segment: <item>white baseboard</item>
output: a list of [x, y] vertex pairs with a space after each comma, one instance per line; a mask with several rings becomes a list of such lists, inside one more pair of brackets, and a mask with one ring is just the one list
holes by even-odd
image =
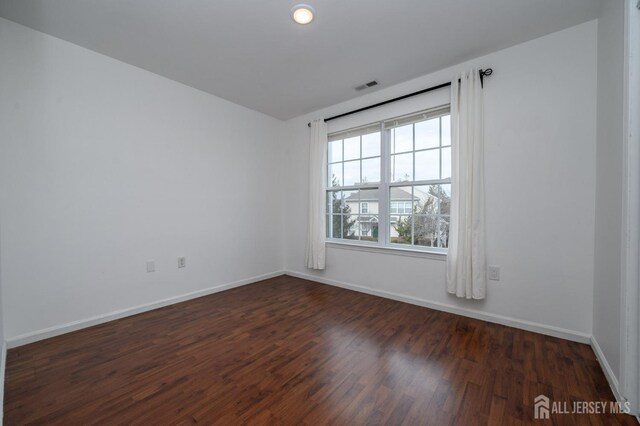
[[136, 306], [93, 317], [64, 324], [20, 335], [7, 339], [6, 343], [9, 349], [70, 332], [129, 316], [192, 299], [253, 283], [278, 276], [283, 275], [284, 271], [273, 272], [248, 278], [225, 284], [176, 296], [149, 303]]
[[592, 348], [599, 362], [612, 391], [617, 402], [621, 403], [625, 401], [619, 391], [619, 384], [618, 380], [614, 374], [611, 367], [606, 358], [596, 339], [592, 335], [590, 342]]
[[401, 294], [380, 290], [373, 289], [362, 286], [324, 278], [294, 271], [286, 270], [284, 273], [288, 275], [368, 294], [447, 312], [463, 316], [499, 324], [534, 332], [577, 342], [589, 344], [591, 340], [591, 335], [557, 327], [542, 324], [495, 314], [483, 312], [427, 300]]

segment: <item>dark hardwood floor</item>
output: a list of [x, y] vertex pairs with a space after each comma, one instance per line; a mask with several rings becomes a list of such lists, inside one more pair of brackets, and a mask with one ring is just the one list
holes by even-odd
[[[4, 424], [191, 424], [399, 424], [525, 424], [533, 421], [533, 398], [542, 393], [557, 401], [610, 401], [614, 398], [590, 346], [289, 277], [283, 276], [108, 323], [10, 350], [7, 361], [4, 412]], [[551, 417], [553, 424], [636, 424], [631, 416], [559, 414]]]

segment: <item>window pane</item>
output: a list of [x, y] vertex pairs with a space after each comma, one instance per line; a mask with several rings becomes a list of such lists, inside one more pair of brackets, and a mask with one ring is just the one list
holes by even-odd
[[393, 155], [391, 157], [391, 181], [395, 182], [399, 182], [404, 181], [413, 180], [413, 153], [407, 153], [409, 154]]
[[373, 159], [362, 160], [362, 183], [371, 183], [380, 182], [380, 157], [372, 158]]
[[329, 163], [332, 163], [342, 161], [342, 140], [336, 140], [338, 141], [333, 141], [328, 144], [329, 149], [328, 154]]
[[438, 118], [433, 119], [421, 122], [415, 124], [415, 149], [418, 150], [438, 147], [440, 143], [439, 138], [440, 128], [439, 130], [440, 123], [440, 119]]
[[451, 177], [451, 148], [449, 147], [447, 148], [443, 148], [442, 151], [442, 179], [446, 179]]
[[371, 215], [360, 215], [358, 219], [359, 224], [360, 240], [369, 241], [378, 241], [378, 220], [377, 216]]
[[356, 159], [360, 158], [360, 136], [349, 138], [344, 140], [344, 161], [349, 160]]
[[[361, 209], [359, 212], [361, 214], [365, 213], [370, 214], [378, 214], [379, 191], [376, 187], [375, 189], [363, 189], [359, 190], [359, 198]], [[362, 210], [362, 206], [366, 205], [367, 211]]]
[[356, 225], [360, 201], [359, 200], [358, 191], [342, 191], [342, 203], [340, 206], [340, 211], [342, 214], [342, 222], [340, 226], [340, 230], [341, 238], [358, 238], [356, 234]]
[[412, 216], [408, 215], [404, 215], [402, 216], [395, 216], [395, 220], [390, 223], [390, 231], [389, 229], [390, 241], [391, 243], [402, 244], [411, 244], [412, 240]]
[[450, 220], [449, 216], [443, 216], [439, 218], [439, 226], [437, 243], [437, 247], [441, 247], [446, 248], [448, 247], [449, 233], [449, 226]]
[[360, 160], [355, 160], [357, 161], [352, 161], [343, 163], [344, 165], [344, 186], [351, 186], [360, 183]]
[[342, 202], [341, 191], [327, 191], [327, 213], [341, 213], [342, 206]]
[[415, 214], [419, 213], [423, 205], [423, 201], [420, 197], [421, 193], [417, 190], [417, 186], [415, 189], [414, 187], [413, 197], [414, 197], [411, 203], [407, 203], [406, 207], [405, 208], [405, 213], [410, 214]]
[[328, 191], [326, 192], [325, 203], [325, 208], [326, 214], [328, 214], [332, 213], [332, 197], [334, 196], [333, 192]]
[[414, 219], [415, 245], [434, 247], [437, 246], [438, 228], [438, 217], [434, 215], [416, 215]]
[[412, 186], [405, 186], [403, 187], [392, 187], [389, 191], [389, 198], [391, 214], [389, 229], [390, 240], [392, 243], [405, 244], [411, 244], [412, 238], [412, 221], [411, 217], [412, 209]]
[[326, 229], [325, 236], [328, 238], [332, 238], [331, 229], [332, 231], [331, 222], [332, 216], [330, 215], [326, 215]]
[[402, 187], [394, 187], [390, 188], [389, 202], [391, 207], [397, 207], [397, 212], [401, 214], [404, 212], [405, 207], [410, 211], [407, 213], [411, 213], [411, 203], [413, 198], [412, 193], [412, 186], [404, 186]]
[[342, 226], [343, 238], [348, 239], [359, 239], [359, 227], [357, 219], [358, 217], [357, 213], [355, 214], [347, 214], [343, 215], [343, 221]]
[[380, 149], [381, 141], [380, 132], [377, 132], [362, 136], [362, 158], [369, 157], [380, 156]]
[[356, 213], [356, 216], [359, 212], [359, 190], [354, 191], [343, 191], [342, 194], [343, 200], [342, 205], [342, 209], [341, 213], [346, 214]]
[[329, 187], [337, 186], [341, 186], [343, 181], [342, 176], [342, 163], [338, 163], [329, 165], [328, 182]]
[[415, 154], [416, 158], [415, 159], [416, 175], [415, 180], [435, 180], [439, 179], [439, 152], [438, 148], [433, 150], [417, 152]]
[[451, 145], [451, 128], [450, 115], [449, 115], [441, 117], [442, 146], [446, 146]]
[[391, 134], [392, 137], [391, 142], [391, 153], [396, 153], [412, 151], [413, 149], [413, 125], [410, 124], [405, 126], [399, 127], [392, 129]]
[[423, 214], [434, 215], [438, 213], [438, 199], [439, 185], [425, 185], [414, 187], [414, 198], [417, 202], [416, 214]]
[[342, 238], [343, 233], [342, 232], [342, 216], [340, 215], [333, 215], [332, 217], [332, 221], [333, 221], [331, 225], [332, 227], [332, 237], [335, 238]]
[[450, 215], [451, 195], [451, 184], [444, 184], [440, 185], [439, 204], [439, 213], [443, 215]]

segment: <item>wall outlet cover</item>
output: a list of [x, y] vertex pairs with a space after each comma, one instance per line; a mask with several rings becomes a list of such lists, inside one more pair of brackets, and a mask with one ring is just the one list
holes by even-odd
[[499, 281], [500, 279], [500, 267], [498, 266], [493, 265], [489, 265], [487, 269], [487, 278], [490, 280]]

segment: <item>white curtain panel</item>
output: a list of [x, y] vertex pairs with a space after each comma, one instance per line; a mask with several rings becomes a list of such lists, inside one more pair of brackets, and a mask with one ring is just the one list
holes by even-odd
[[323, 119], [312, 121], [310, 131], [309, 162], [309, 189], [308, 187], [309, 199], [308, 228], [306, 258], [306, 264], [309, 269], [325, 269], [325, 258], [326, 252], [325, 241], [326, 181], [327, 126]]
[[486, 291], [485, 217], [484, 160], [483, 123], [483, 94], [478, 69], [472, 69], [461, 74], [452, 81], [451, 119], [452, 155], [452, 187], [450, 228], [446, 278], [448, 292], [462, 298], [473, 299], [484, 299]]

